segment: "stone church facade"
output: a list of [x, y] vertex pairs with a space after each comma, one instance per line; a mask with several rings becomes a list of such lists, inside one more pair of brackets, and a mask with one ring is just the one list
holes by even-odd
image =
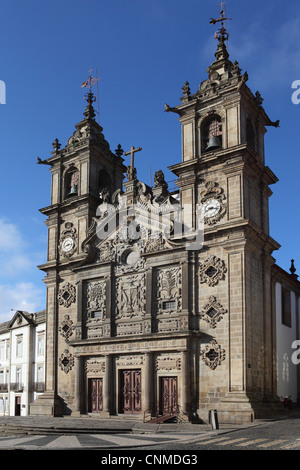
[[[207, 421], [210, 409], [217, 409], [220, 422], [248, 422], [276, 408], [276, 364], [274, 312], [272, 308], [272, 271], [275, 261], [271, 254], [280, 247], [269, 234], [268, 200], [272, 193], [269, 187], [278, 180], [265, 162], [264, 137], [267, 126], [276, 126], [265, 113], [259, 93], [253, 94], [247, 86], [247, 73], [242, 74], [238, 63], [230, 61], [224, 35], [220, 33], [214, 62], [207, 68], [208, 76], [193, 95], [187, 83], [182, 87], [181, 103], [175, 107], [165, 106], [166, 111], [177, 115], [182, 127], [182, 161], [169, 167], [177, 179], [178, 193], [170, 193], [162, 171], [156, 171], [153, 189], [139, 180], [134, 164], [135, 153], [140, 150], [133, 147], [125, 154], [120, 146], [113, 152], [104, 137], [101, 126], [96, 122], [91, 89], [88, 95], [84, 117], [63, 149], [56, 139], [51, 157], [41, 163], [49, 164], [52, 177], [51, 204], [40, 211], [47, 217], [48, 235], [48, 261], [39, 268], [46, 272], [47, 298], [47, 343], [46, 392], [31, 404], [30, 413], [57, 416], [65, 414], [79, 415], [94, 413], [104, 417], [115, 415], [149, 419], [156, 416], [178, 416], [183, 419]], [[131, 154], [131, 163], [127, 168], [124, 164], [126, 154]]]

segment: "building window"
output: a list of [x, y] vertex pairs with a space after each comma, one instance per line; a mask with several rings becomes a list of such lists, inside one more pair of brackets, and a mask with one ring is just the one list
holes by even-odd
[[21, 384], [21, 368], [17, 368], [16, 371], [16, 383], [19, 387]]
[[38, 338], [38, 344], [37, 353], [40, 357], [40, 355], [44, 355], [44, 349], [45, 339], [44, 335], [39, 335]]
[[79, 174], [79, 173], [77, 169], [74, 167], [67, 172], [65, 179], [65, 198], [78, 195]]
[[291, 327], [291, 294], [289, 290], [283, 287], [282, 288], [282, 324], [288, 327]]
[[176, 302], [174, 301], [164, 301], [162, 307], [163, 305], [163, 310], [174, 310], [176, 307]]
[[9, 360], [10, 356], [10, 342], [8, 341], [6, 341], [6, 360]]
[[6, 342], [2, 341], [0, 343], [0, 359], [2, 362], [5, 358], [5, 343]]
[[18, 336], [16, 339], [16, 357], [22, 357], [23, 347], [23, 338], [22, 336]]

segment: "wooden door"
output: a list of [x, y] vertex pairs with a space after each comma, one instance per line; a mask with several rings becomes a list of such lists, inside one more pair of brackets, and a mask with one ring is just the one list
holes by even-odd
[[19, 396], [15, 397], [15, 416], [21, 416], [21, 398], [22, 397]]
[[160, 377], [160, 396], [159, 411], [161, 415], [173, 415], [177, 413], [178, 409], [178, 396], [177, 381], [177, 377]]
[[98, 413], [102, 411], [103, 411], [103, 379], [101, 378], [92, 378], [90, 379], [89, 380], [89, 410], [93, 413]]
[[141, 370], [140, 369], [136, 370], [125, 370], [121, 371], [121, 383], [122, 387], [121, 394], [121, 411], [124, 413], [128, 413], [132, 414], [141, 412]]

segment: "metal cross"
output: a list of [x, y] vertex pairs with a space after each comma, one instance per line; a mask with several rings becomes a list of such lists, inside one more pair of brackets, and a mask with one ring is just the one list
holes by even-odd
[[137, 152], [142, 150], [142, 148], [141, 147], [137, 148], [136, 148], [133, 146], [131, 146], [131, 150], [127, 152], [124, 153], [124, 156], [131, 155], [130, 166], [132, 168], [134, 168], [134, 154]]

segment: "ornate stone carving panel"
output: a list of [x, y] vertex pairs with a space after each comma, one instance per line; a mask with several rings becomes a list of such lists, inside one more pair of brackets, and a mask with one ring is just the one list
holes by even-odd
[[102, 279], [100, 280], [90, 281], [85, 284], [84, 289], [84, 306], [85, 320], [86, 332], [87, 338], [94, 338], [106, 336], [110, 336], [110, 324], [105, 324], [106, 318], [106, 281]]
[[93, 314], [94, 316], [97, 311], [97, 318], [101, 318], [103, 321], [106, 317], [106, 281], [100, 280], [102, 281], [95, 281], [86, 283], [86, 291], [85, 295], [86, 301], [86, 307], [88, 314], [88, 318], [93, 318]]
[[116, 319], [137, 317], [145, 315], [146, 295], [145, 274], [143, 273], [141, 274], [136, 274], [117, 278], [116, 283], [116, 306], [115, 317]]
[[90, 358], [92, 359], [87, 359], [85, 363], [85, 371], [87, 375], [98, 376], [98, 375], [102, 375], [105, 371], [105, 362], [103, 358]]
[[180, 265], [175, 267], [158, 269], [156, 273], [155, 286], [156, 284], [156, 300], [155, 309], [158, 314], [169, 314], [173, 312], [178, 312], [182, 310], [182, 270]]
[[157, 371], [180, 371], [181, 369], [181, 356], [178, 354], [175, 355], [171, 354], [169, 355], [162, 355], [157, 357], [155, 362], [155, 366]]

